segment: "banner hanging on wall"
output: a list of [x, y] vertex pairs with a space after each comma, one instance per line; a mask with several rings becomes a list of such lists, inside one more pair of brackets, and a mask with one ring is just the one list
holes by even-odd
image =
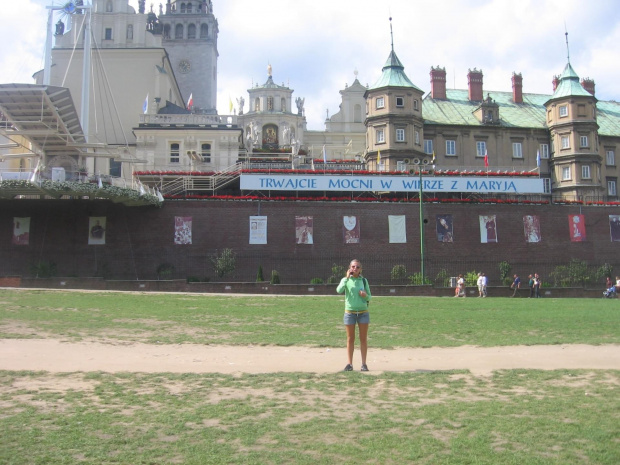
[[[414, 176], [324, 175], [320, 176], [310, 175], [258, 174], [240, 174], [240, 186], [241, 190], [300, 191], [317, 191], [386, 192], [420, 192], [420, 177]], [[442, 193], [457, 192], [509, 194], [544, 194], [543, 178], [489, 177], [422, 177], [422, 187], [424, 192], [433, 192]]]

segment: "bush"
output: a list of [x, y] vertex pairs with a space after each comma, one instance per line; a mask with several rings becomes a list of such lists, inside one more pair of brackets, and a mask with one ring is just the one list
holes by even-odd
[[392, 268], [391, 272], [390, 277], [391, 275], [391, 280], [401, 280], [407, 277], [406, 276], [407, 271], [405, 265], [396, 265]]
[[30, 270], [33, 275], [38, 278], [48, 278], [56, 276], [57, 270], [57, 266], [55, 262], [40, 261], [36, 264], [31, 265]]
[[444, 287], [451, 287], [450, 282], [450, 276], [446, 269], [441, 269], [438, 273], [435, 278], [435, 284]]
[[199, 282], [209, 282], [210, 280], [210, 278], [206, 277], [202, 278], [195, 276], [189, 276], [186, 278], [186, 282], [188, 283]]
[[312, 278], [311, 280], [311, 284], [322, 284], [324, 283], [323, 279], [319, 278]]
[[331, 276], [327, 279], [327, 283], [330, 284], [335, 284], [339, 283], [342, 278], [346, 275], [346, 267], [340, 265], [334, 264], [333, 263], [331, 270]]
[[231, 274], [235, 271], [236, 261], [235, 255], [232, 249], [227, 248], [222, 250], [222, 253], [219, 255], [216, 254], [211, 257], [211, 262], [214, 270], [217, 276], [221, 278], [228, 274]]
[[263, 274], [263, 270], [261, 265], [259, 265], [256, 280], [258, 282], [262, 282], [264, 281]]
[[580, 286], [584, 287], [592, 281], [592, 279], [596, 272], [589, 270], [586, 262], [576, 259], [572, 259], [569, 265], [562, 265], [558, 266], [550, 273], [550, 277], [554, 280], [554, 287], [571, 287]]
[[173, 265], [169, 263], [165, 262], [159, 265], [156, 270], [157, 275], [159, 280], [164, 279], [169, 279], [172, 275], [175, 269]]
[[499, 262], [500, 278], [501, 283], [506, 284], [508, 285], [512, 283], [512, 280], [510, 276], [511, 269], [511, 265], [507, 262], [505, 261]]
[[477, 285], [478, 276], [478, 272], [474, 271], [467, 272], [464, 276], [466, 286], [472, 286], [476, 287]]
[[275, 285], [276, 284], [280, 284], [280, 278], [279, 274], [276, 270], [272, 270], [270, 283]]
[[409, 280], [412, 285], [426, 285], [433, 284], [431, 279], [427, 276], [422, 279], [422, 274], [420, 273], [414, 273], [413, 275], [409, 276]]

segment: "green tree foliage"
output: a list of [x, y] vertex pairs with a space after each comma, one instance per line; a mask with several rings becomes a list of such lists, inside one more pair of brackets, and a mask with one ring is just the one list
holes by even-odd
[[236, 259], [235, 254], [232, 249], [226, 248], [218, 255], [217, 253], [211, 257], [211, 261], [215, 274], [220, 278], [230, 274], [234, 273], [236, 265]]

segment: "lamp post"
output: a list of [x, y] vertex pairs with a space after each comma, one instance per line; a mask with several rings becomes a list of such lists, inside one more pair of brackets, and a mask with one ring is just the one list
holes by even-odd
[[419, 172], [419, 212], [420, 234], [420, 246], [421, 268], [421, 272], [422, 284], [426, 283], [425, 282], [425, 262], [424, 239], [424, 227], [423, 204], [423, 185], [422, 172], [422, 168], [420, 165]]

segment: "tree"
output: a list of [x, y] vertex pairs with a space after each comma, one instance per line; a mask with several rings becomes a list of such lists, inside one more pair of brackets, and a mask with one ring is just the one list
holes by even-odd
[[211, 262], [215, 273], [220, 279], [228, 274], [232, 274], [235, 270], [236, 263], [236, 259], [235, 254], [232, 249], [227, 248], [222, 250], [221, 254], [219, 256], [216, 252], [211, 258]]

